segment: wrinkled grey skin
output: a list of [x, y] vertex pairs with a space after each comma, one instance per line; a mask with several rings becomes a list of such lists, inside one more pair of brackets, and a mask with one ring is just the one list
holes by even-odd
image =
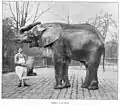
[[[104, 62], [105, 50], [104, 44], [99, 31], [93, 26], [89, 24], [73, 24], [73, 25], [61, 23], [52, 23], [40, 24], [36, 24], [34, 23], [33, 27], [28, 26], [23, 28], [24, 29], [20, 29], [20, 33], [22, 34], [26, 31], [28, 32], [22, 36], [25, 38], [21, 38], [21, 40], [19, 41], [30, 43], [30, 47], [48, 47], [52, 49], [54, 57], [54, 62], [55, 74], [56, 84], [54, 88], [56, 89], [60, 89], [70, 87], [70, 83], [68, 77], [68, 66], [71, 60], [71, 59], [82, 62], [86, 68], [86, 77], [84, 82], [81, 87], [83, 88], [87, 88], [91, 90], [99, 89], [98, 88], [98, 80], [97, 73], [100, 62], [101, 55], [103, 54], [103, 60]], [[23, 36], [27, 36], [26, 38]]]

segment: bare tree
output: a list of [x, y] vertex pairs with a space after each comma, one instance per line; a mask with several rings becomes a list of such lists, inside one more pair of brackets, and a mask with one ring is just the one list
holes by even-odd
[[[39, 18], [44, 14], [49, 11], [52, 7], [52, 3], [50, 2], [48, 6], [49, 7], [45, 9], [40, 12], [40, 4], [41, 2], [36, 3], [38, 4], [30, 4], [30, 2], [28, 1], [21, 2], [17, 1], [13, 2], [9, 2], [3, 4], [5, 5], [8, 5], [9, 8], [11, 13], [11, 17], [10, 17], [13, 21], [13, 25], [17, 32], [19, 28], [23, 26], [30, 20], [32, 22], [38, 21]], [[34, 14], [31, 14], [31, 12], [33, 8], [34, 6], [35, 8]], [[15, 11], [14, 9], [12, 5], [12, 3], [15, 7]]]
[[100, 16], [96, 14], [96, 17], [94, 18], [89, 19], [85, 22], [93, 25], [101, 32], [103, 40], [107, 39], [106, 38], [109, 26], [114, 26], [117, 30], [117, 25], [115, 21], [112, 19], [112, 15], [107, 13], [106, 13], [102, 16]]

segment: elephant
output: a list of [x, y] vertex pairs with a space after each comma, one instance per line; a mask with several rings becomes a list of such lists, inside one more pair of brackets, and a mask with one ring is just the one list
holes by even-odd
[[67, 88], [71, 86], [69, 79], [68, 72], [68, 67], [70, 63], [71, 59], [72, 60], [80, 61], [85, 66], [86, 70], [86, 76], [84, 82], [81, 86], [82, 88], [86, 88], [90, 90], [95, 90], [99, 88], [98, 85], [98, 69], [100, 62], [102, 54], [103, 56], [103, 71], [104, 69], [105, 49], [104, 42], [102, 38], [101, 33], [92, 25], [86, 23], [80, 24], [69, 24], [56, 22], [52, 23], [45, 23], [37, 22], [24, 27], [22, 27], [19, 31], [19, 37], [15, 40], [17, 40], [23, 43], [29, 43], [30, 48], [31, 47], [50, 48], [53, 52], [53, 57], [55, 73], [55, 77], [56, 83], [54, 87], [54, 89], [60, 89]]

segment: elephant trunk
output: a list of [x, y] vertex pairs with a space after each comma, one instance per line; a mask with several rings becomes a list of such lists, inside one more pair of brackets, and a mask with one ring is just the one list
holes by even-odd
[[39, 24], [41, 24], [41, 22], [36, 22], [34, 23], [29, 25], [21, 28], [19, 31], [20, 34], [22, 34], [26, 31], [30, 30], [31, 29], [35, 26]]

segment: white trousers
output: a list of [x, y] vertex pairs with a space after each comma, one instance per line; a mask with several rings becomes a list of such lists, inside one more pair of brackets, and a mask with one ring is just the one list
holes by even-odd
[[16, 66], [15, 69], [15, 71], [19, 78], [19, 80], [22, 80], [24, 76], [25, 78], [27, 75], [27, 68], [25, 67], [20, 66]]

